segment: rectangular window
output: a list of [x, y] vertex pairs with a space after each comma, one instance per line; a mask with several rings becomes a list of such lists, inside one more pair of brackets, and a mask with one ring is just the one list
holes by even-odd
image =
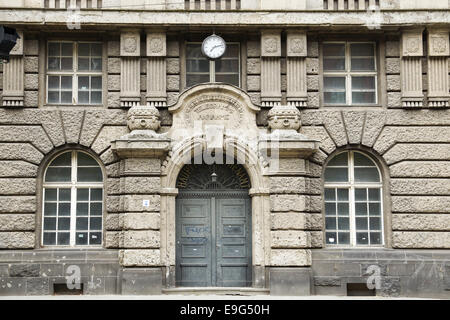
[[376, 51], [376, 44], [373, 42], [325, 42], [322, 49], [323, 57], [323, 97], [325, 105], [368, 105], [377, 103], [377, 74]]
[[102, 105], [102, 88], [103, 52], [102, 43], [96, 42], [86, 42], [48, 41], [47, 60], [47, 104], [54, 104], [81, 105]]
[[226, 53], [221, 58], [214, 61], [209, 59], [202, 54], [201, 47], [201, 43], [187, 43], [186, 48], [186, 86], [189, 87], [200, 83], [215, 82], [219, 82], [231, 84], [240, 87], [240, 47], [239, 43], [227, 43]]

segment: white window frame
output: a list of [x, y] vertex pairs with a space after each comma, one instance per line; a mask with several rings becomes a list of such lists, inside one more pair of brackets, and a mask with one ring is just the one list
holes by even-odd
[[[355, 167], [354, 162], [354, 153], [359, 151], [350, 150], [337, 153], [333, 158], [343, 153], [348, 153], [348, 171], [349, 182], [326, 182], [324, 178], [324, 190], [327, 188], [349, 189], [349, 208], [350, 244], [339, 244], [335, 245], [326, 243], [326, 239], [324, 235], [326, 248], [368, 248], [366, 247], [375, 248], [380, 248], [385, 246], [384, 221], [383, 184], [383, 180], [379, 166], [367, 155], [361, 152], [359, 153], [371, 160], [377, 169], [380, 178], [380, 182], [373, 182], [357, 183], [355, 182], [354, 171]], [[381, 243], [374, 245], [369, 244], [365, 245], [360, 244], [356, 244], [356, 213], [355, 188], [378, 188], [380, 191], [380, 221]], [[324, 233], [325, 235], [327, 231], [325, 222], [324, 222]], [[324, 209], [324, 221], [325, 221], [326, 214]], [[358, 166], [358, 168], [364, 168], [364, 166]], [[323, 202], [325, 205], [325, 194]], [[370, 203], [369, 199], [366, 203]], [[325, 169], [329, 167], [330, 166], [326, 166]], [[332, 169], [335, 166], [331, 166]], [[368, 233], [370, 233], [369, 229]]]
[[[105, 201], [104, 172], [102, 166], [98, 163], [98, 166], [102, 172], [102, 182], [77, 182], [78, 167], [77, 162], [78, 158], [76, 154], [79, 153], [84, 153], [99, 163], [88, 153], [78, 150], [71, 150], [71, 182], [47, 182], [45, 181], [47, 170], [54, 159], [69, 151], [62, 152], [52, 159], [44, 172], [43, 180], [42, 207], [42, 214], [41, 221], [42, 225], [41, 230], [41, 245], [44, 247], [49, 247], [53, 248], [58, 247], [67, 248], [71, 247], [84, 248], [99, 248], [103, 247], [105, 232], [104, 223]], [[44, 245], [44, 221], [45, 193], [47, 188], [58, 188], [71, 189], [70, 212], [70, 240], [69, 245]], [[76, 221], [77, 189], [82, 189], [85, 188], [102, 188], [102, 229], [101, 231], [102, 235], [100, 244], [92, 245], [76, 245]], [[88, 227], [90, 223], [88, 218]]]
[[[230, 45], [238, 45], [238, 55], [237, 59], [238, 61], [238, 79], [239, 84], [238, 86], [240, 89], [241, 85], [241, 49], [240, 42], [226, 42], [227, 46]], [[215, 62], [217, 60], [211, 60], [206, 57], [204, 58], [209, 61], [209, 82], [214, 83], [216, 82], [215, 77], [216, 79]], [[188, 74], [193, 74], [191, 75], [200, 74], [206, 74], [202, 72], [188, 72], [186, 67], [185, 76], [185, 83], [188, 88], [187, 84]], [[186, 42], [185, 45], [185, 49], [189, 45], [193, 44], [202, 46], [202, 42]], [[187, 65], [187, 63], [186, 63], [188, 59], [187, 51], [186, 49], [185, 61], [185, 65]], [[233, 75], [237, 73], [231, 72], [225, 73], [221, 72], [221, 74], [229, 74]], [[220, 58], [219, 60], [223, 59], [227, 60], [229, 58]]]
[[[99, 41], [76, 41], [54, 40], [47, 41], [46, 58], [46, 101], [45, 99], [47, 105], [79, 105], [102, 106], [104, 102], [104, 77], [103, 73], [104, 65], [104, 52], [103, 43]], [[78, 71], [78, 43], [91, 43], [100, 44], [102, 47], [102, 71]], [[73, 53], [72, 58], [73, 60], [72, 71], [67, 70], [53, 71], [48, 69], [49, 49], [49, 43], [73, 43]], [[78, 103], [78, 76], [100, 76], [102, 85], [101, 94], [101, 103]], [[48, 101], [49, 85], [49, 76], [72, 76], [72, 103], [54, 103]], [[60, 88], [60, 92], [65, 91]], [[91, 80], [88, 81], [91, 83]]]
[[[323, 62], [325, 56], [322, 49], [322, 79], [323, 86], [322, 95], [324, 106], [352, 106], [356, 105], [371, 106], [378, 105], [379, 101], [378, 86], [378, 74], [377, 43], [374, 41], [324, 41], [322, 44], [322, 48], [324, 44], [345, 44], [345, 71], [326, 71]], [[353, 104], [352, 97], [352, 85], [351, 80], [352, 76], [375, 76], [375, 103], [361, 103]], [[351, 71], [351, 52], [350, 50], [351, 44], [365, 44], [373, 44], [374, 50], [374, 71]], [[338, 103], [329, 103], [325, 102], [325, 96], [324, 77], [345, 77], [346, 104]], [[357, 90], [360, 92], [372, 92], [372, 90]]]

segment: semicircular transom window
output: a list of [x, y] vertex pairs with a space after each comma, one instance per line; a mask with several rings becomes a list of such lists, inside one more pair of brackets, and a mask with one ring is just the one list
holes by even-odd
[[102, 170], [98, 162], [88, 154], [80, 151], [69, 151], [61, 154], [51, 161], [45, 172], [43, 188], [43, 223], [42, 242], [44, 246], [50, 245], [67, 246], [98, 246], [102, 244], [103, 208], [103, 175]]
[[340, 153], [330, 160], [325, 170], [324, 178], [325, 182], [324, 188], [325, 214], [325, 232], [326, 244], [332, 246], [382, 246], [384, 242], [383, 234], [382, 184], [380, 171], [374, 161], [362, 153], [354, 151]]

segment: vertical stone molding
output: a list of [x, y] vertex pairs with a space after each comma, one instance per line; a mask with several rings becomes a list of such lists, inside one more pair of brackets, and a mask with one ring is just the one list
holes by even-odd
[[148, 58], [147, 65], [147, 94], [146, 99], [148, 104], [160, 107], [166, 106], [167, 102], [166, 85], [166, 33], [152, 33], [147, 33], [147, 54]]
[[449, 30], [428, 30], [428, 107], [449, 107], [449, 89], [448, 71], [449, 45]]
[[125, 32], [121, 34], [120, 50], [121, 58], [121, 88], [120, 99], [122, 107], [130, 107], [141, 104], [140, 103], [140, 36], [139, 32]]
[[262, 31], [261, 36], [261, 102], [263, 106], [271, 106], [281, 104], [281, 65], [280, 61], [281, 53], [281, 31], [268, 30], [266, 31]]
[[288, 32], [287, 37], [287, 101], [288, 105], [293, 105], [297, 107], [307, 107], [307, 88], [306, 67], [307, 45], [307, 38], [305, 32]]
[[3, 80], [3, 90], [2, 105], [6, 107], [24, 107], [24, 76], [23, 39], [24, 36], [22, 31], [18, 31], [19, 37], [14, 48], [10, 51], [10, 61], [3, 64], [4, 71]]
[[402, 93], [402, 107], [421, 107], [423, 106], [422, 75], [422, 66], [421, 59], [423, 55], [423, 48], [422, 37], [423, 29], [418, 29], [414, 30], [410, 30], [402, 32], [401, 49], [401, 71]]

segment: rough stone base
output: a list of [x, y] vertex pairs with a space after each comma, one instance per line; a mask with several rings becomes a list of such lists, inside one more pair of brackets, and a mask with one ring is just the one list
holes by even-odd
[[308, 267], [303, 268], [270, 268], [270, 294], [277, 296], [307, 296], [312, 294], [312, 270]]
[[124, 295], [158, 295], [162, 294], [162, 272], [160, 268], [139, 269], [131, 268], [129, 269], [123, 269], [122, 274], [122, 288], [121, 293]]

